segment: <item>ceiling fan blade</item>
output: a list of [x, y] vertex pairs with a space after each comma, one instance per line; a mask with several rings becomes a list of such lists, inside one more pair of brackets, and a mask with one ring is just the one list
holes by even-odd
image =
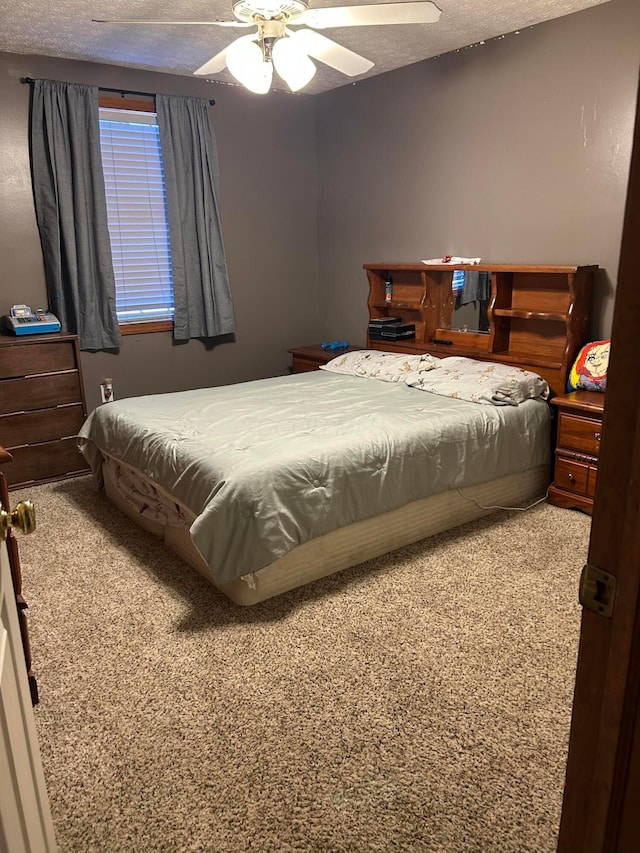
[[229, 45], [205, 63], [199, 68], [193, 72], [194, 75], [205, 76], [223, 71], [226, 67], [226, 61]]
[[295, 41], [308, 55], [349, 76], [355, 76], [364, 73], [374, 66], [373, 62], [367, 59], [345, 47], [310, 29], [303, 29], [293, 32], [291, 36]]
[[239, 21], [180, 21], [136, 20], [91, 19], [95, 23], [136, 25], [139, 24], [165, 26], [163, 25], [178, 26], [213, 26], [239, 28], [246, 28], [254, 25], [253, 24]]
[[329, 7], [310, 9], [304, 12], [296, 22], [320, 29], [336, 27], [401, 24], [434, 23], [440, 19], [441, 11], [436, 5], [428, 0], [420, 2], [407, 2], [341, 7]]
[[227, 65], [227, 56], [228, 52], [232, 46], [239, 42], [255, 40], [256, 35], [253, 33], [238, 37], [221, 51], [215, 55], [194, 72], [193, 75], [204, 76], [218, 73], [224, 70]]

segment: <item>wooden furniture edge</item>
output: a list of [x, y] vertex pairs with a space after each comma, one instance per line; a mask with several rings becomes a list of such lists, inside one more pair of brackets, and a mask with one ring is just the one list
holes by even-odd
[[583, 391], [577, 390], [563, 395], [559, 395], [551, 400], [552, 404], [564, 408], [583, 414], [586, 412], [596, 415], [601, 415], [604, 409], [605, 401], [605, 394], [593, 391]]
[[595, 272], [599, 269], [599, 265], [551, 265], [503, 264], [484, 263], [476, 264], [427, 264], [416, 262], [414, 263], [369, 263], [363, 264], [363, 269], [367, 270], [412, 271], [447, 271], [464, 270], [482, 272], [492, 272], [549, 273], [568, 274], [583, 271]]
[[552, 484], [549, 488], [548, 495], [548, 502], [553, 505], [565, 509], [577, 509], [582, 511], [589, 515], [592, 515], [593, 509], [593, 500], [586, 497], [568, 492], [561, 489]]
[[[32, 705], [36, 705], [39, 701], [38, 684], [32, 668], [32, 658], [28, 624], [25, 611], [28, 606], [22, 593], [22, 574], [17, 541], [12, 528], [6, 534], [5, 540], [16, 605], [19, 626]], [[9, 492], [3, 470], [0, 468], [0, 503], [6, 512], [10, 512]], [[12, 461], [12, 455], [0, 445], [0, 465]]]

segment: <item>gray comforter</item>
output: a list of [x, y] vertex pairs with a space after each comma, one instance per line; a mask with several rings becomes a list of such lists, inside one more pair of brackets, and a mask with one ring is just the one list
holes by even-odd
[[549, 406], [541, 400], [529, 400], [518, 406], [494, 407], [434, 395], [405, 385], [319, 371], [214, 388], [127, 399], [98, 407], [90, 416], [80, 431], [80, 444], [99, 480], [101, 476], [101, 450], [137, 468], [197, 515], [191, 529], [192, 538], [211, 569], [214, 580], [223, 583], [262, 568], [309, 539], [448, 489], [473, 485], [549, 462]]

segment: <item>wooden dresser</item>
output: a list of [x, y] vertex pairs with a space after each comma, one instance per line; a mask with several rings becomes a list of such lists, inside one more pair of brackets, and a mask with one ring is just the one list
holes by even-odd
[[605, 395], [597, 392], [578, 391], [553, 398], [551, 402], [558, 410], [558, 423], [555, 456], [554, 481], [549, 491], [548, 499], [551, 504], [567, 508], [574, 508], [592, 514], [595, 495], [605, 399]]
[[19, 337], [0, 336], [0, 442], [13, 458], [13, 462], [4, 471], [10, 489], [28, 484], [41, 483], [86, 473], [89, 467], [77, 448], [76, 436], [86, 417], [86, 407], [82, 382], [79, 347], [76, 335], [58, 334]]

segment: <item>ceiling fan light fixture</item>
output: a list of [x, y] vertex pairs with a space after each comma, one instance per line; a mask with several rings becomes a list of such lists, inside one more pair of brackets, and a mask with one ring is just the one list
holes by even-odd
[[271, 62], [265, 60], [262, 49], [255, 40], [242, 38], [235, 41], [230, 47], [227, 53], [226, 60], [227, 67], [233, 76], [246, 88], [257, 94], [266, 94], [270, 89], [273, 73], [273, 67]]
[[292, 91], [298, 91], [308, 84], [315, 74], [317, 69], [306, 52], [296, 43], [295, 36], [287, 36], [277, 39], [272, 50], [272, 60], [278, 74], [287, 84]]

